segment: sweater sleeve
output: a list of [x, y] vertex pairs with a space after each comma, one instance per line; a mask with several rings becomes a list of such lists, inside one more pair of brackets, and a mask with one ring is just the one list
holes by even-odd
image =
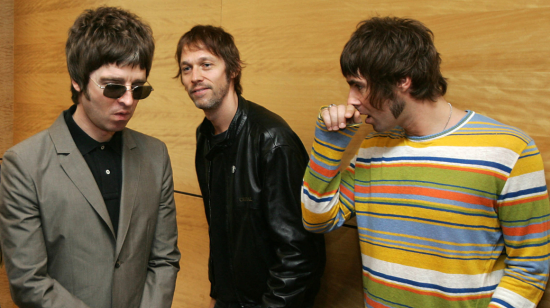
[[323, 120], [317, 120], [314, 143], [311, 151], [310, 160], [304, 176], [301, 198], [302, 202], [303, 224], [308, 231], [318, 233], [325, 233], [338, 228], [355, 215], [355, 156], [349, 166], [341, 173], [341, 162], [346, 148], [357, 131], [357, 128], [351, 127], [336, 132], [327, 130]]
[[520, 155], [507, 180], [498, 200], [498, 213], [503, 235], [506, 255], [504, 275], [493, 295], [490, 307], [535, 307], [543, 295], [548, 280], [550, 247], [549, 242], [549, 226], [550, 208], [541, 155], [533, 141], [531, 140]]

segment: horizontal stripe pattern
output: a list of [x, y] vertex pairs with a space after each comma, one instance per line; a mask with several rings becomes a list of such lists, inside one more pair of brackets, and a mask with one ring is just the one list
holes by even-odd
[[347, 220], [356, 215], [363, 263], [363, 278], [366, 307], [509, 307], [535, 307], [543, 292], [548, 278], [550, 209], [541, 156], [532, 139], [521, 131], [470, 111], [459, 124], [440, 134], [423, 137], [407, 137], [402, 129], [397, 128], [385, 133], [372, 133], [365, 138], [357, 154], [345, 170], [340, 169], [341, 158], [355, 131], [351, 129], [334, 132], [327, 131], [322, 121], [318, 121], [310, 163], [304, 178], [302, 197], [303, 220], [305, 228], [313, 232], [328, 232], [341, 226]]

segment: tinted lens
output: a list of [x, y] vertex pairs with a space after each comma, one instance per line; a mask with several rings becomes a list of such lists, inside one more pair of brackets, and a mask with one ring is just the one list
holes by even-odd
[[143, 99], [147, 98], [150, 94], [152, 90], [152, 87], [150, 86], [136, 86], [133, 90], [133, 98], [137, 100]]
[[104, 89], [103, 94], [106, 97], [116, 99], [120, 98], [126, 91], [126, 87], [122, 85], [111, 84], [107, 84]]

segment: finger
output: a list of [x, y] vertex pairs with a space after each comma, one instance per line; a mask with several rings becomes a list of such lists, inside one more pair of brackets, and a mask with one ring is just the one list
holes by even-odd
[[346, 119], [355, 120], [355, 116], [356, 112], [357, 114], [359, 113], [357, 109], [352, 105], [346, 105], [345, 115]]
[[338, 106], [332, 106], [329, 108], [328, 109], [330, 113], [331, 125], [330, 124], [331, 129], [329, 129], [335, 131], [339, 130], [339, 123], [338, 110]]
[[360, 115], [360, 113], [355, 106], [351, 105], [347, 105], [346, 114], [346, 118], [350, 120], [347, 121], [351, 124], [357, 124], [362, 122]]
[[353, 115], [354, 124], [355, 123], [361, 123], [362, 121], [362, 120], [360, 116], [360, 112], [357, 110], [356, 109]]
[[344, 129], [347, 125], [347, 119], [348, 117], [346, 116], [347, 106], [345, 105], [339, 105], [337, 106], [338, 112], [338, 125], [340, 129]]
[[331, 123], [332, 123], [329, 108], [326, 108], [321, 110], [321, 116], [326, 127], [329, 131], [333, 129], [332, 128]]

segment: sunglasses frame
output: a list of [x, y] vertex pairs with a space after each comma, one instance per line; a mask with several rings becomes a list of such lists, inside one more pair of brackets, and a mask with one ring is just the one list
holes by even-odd
[[[118, 84], [109, 83], [103, 86], [99, 85], [96, 81], [91, 78], [90, 78], [94, 83], [98, 87], [103, 90], [103, 95], [108, 98], [117, 99], [123, 96], [126, 92], [127, 91], [132, 91], [132, 95], [133, 99], [137, 100], [141, 100], [147, 98], [151, 93], [154, 89], [149, 83], [148, 81], [146, 82], [150, 85], [143, 85], [133, 86], [129, 87], [124, 85]], [[112, 97], [105, 95], [105, 92], [109, 86], [114, 87], [112, 86], [119, 87], [123, 87], [126, 89], [125, 90], [120, 96], [116, 97]], [[150, 88], [150, 90], [146, 97], [135, 97], [135, 93], [134, 90], [141, 87], [145, 89], [146, 87]]]

